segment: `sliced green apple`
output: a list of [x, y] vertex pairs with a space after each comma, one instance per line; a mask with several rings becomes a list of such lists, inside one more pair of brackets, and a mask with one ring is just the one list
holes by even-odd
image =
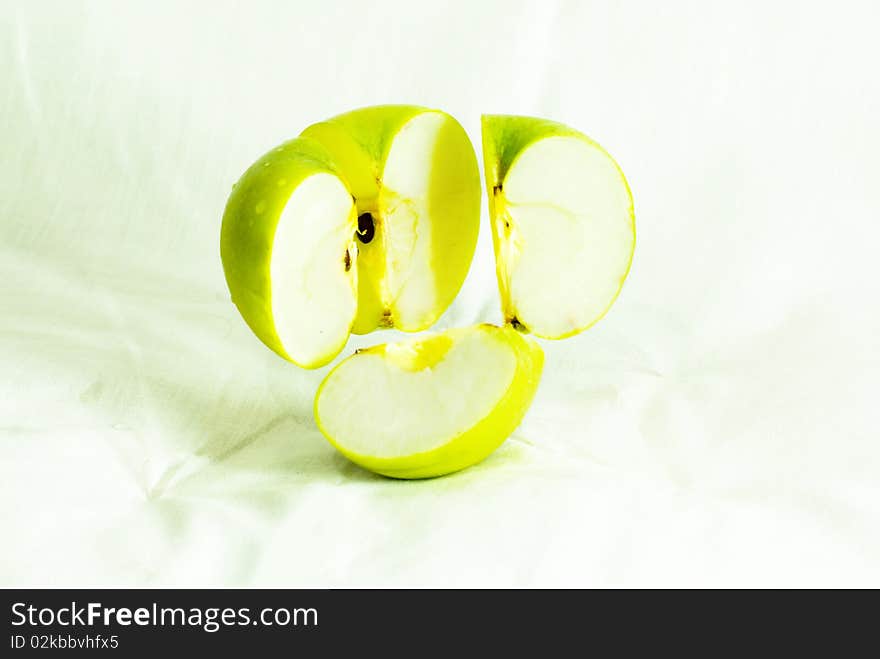
[[285, 358], [309, 369], [326, 364], [340, 352], [351, 332], [366, 333], [380, 327], [394, 327], [406, 331], [419, 331], [431, 326], [454, 299], [469, 269], [478, 234], [480, 189], [478, 168], [472, 145], [461, 126], [444, 112], [411, 106], [381, 106], [357, 110], [307, 128], [299, 137], [266, 154], [247, 170], [232, 191], [224, 215], [221, 236], [221, 254], [230, 294], [249, 326], [264, 343]]
[[452, 330], [396, 344], [386, 344], [360, 350], [333, 369], [320, 386], [316, 396], [314, 413], [319, 428], [331, 443], [350, 460], [374, 472], [397, 478], [426, 478], [451, 473], [481, 461], [505, 441], [521, 421], [536, 391], [543, 364], [543, 352], [535, 342], [510, 327], [477, 326]]
[[632, 197], [622, 171], [608, 153], [588, 137], [564, 125], [537, 118], [501, 115], [484, 115], [482, 122], [483, 153], [498, 281], [505, 321], [543, 338], [560, 339], [581, 332], [602, 318], [618, 296], [630, 267], [635, 244], [635, 230]]

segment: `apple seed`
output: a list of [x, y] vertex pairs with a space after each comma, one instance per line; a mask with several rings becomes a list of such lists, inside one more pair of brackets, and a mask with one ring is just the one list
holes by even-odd
[[363, 244], [367, 244], [371, 242], [375, 234], [375, 229], [374, 220], [372, 214], [368, 212], [361, 214], [358, 218], [358, 222], [357, 237]]

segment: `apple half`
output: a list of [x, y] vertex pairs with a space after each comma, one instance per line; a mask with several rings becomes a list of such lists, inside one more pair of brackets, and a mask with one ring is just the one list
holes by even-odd
[[471, 264], [479, 228], [480, 185], [478, 165], [471, 141], [456, 120], [441, 111], [409, 106], [379, 106], [356, 110], [307, 128], [300, 137], [285, 143], [258, 159], [234, 186], [224, 213], [221, 232], [221, 256], [231, 297], [250, 328], [270, 349], [300, 366], [313, 369], [329, 362], [342, 350], [351, 332], [363, 334], [378, 328], [396, 328], [410, 333], [430, 328], [457, 295]]
[[450, 330], [416, 339], [361, 349], [335, 367], [322, 383], [316, 395], [314, 413], [319, 429], [342, 454], [368, 470], [395, 478], [427, 478], [455, 472], [483, 460], [502, 443], [520, 423], [536, 391], [543, 365], [543, 352], [535, 342], [509, 326], [501, 328], [486, 324]]
[[542, 338], [559, 339], [579, 333], [602, 318], [618, 296], [630, 267], [636, 242], [632, 196], [622, 171], [609, 154], [590, 138], [562, 124], [537, 118], [503, 115], [484, 115], [482, 119], [483, 154], [498, 282], [505, 322]]

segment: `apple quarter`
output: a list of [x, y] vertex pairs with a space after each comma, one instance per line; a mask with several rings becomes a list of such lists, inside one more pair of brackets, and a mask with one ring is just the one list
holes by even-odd
[[497, 275], [505, 321], [543, 338], [566, 338], [591, 326], [606, 313], [618, 295], [629, 270], [635, 243], [635, 228], [631, 193], [622, 172], [610, 155], [591, 139], [561, 124], [540, 119], [510, 116], [483, 116], [483, 148]]
[[315, 397], [315, 417], [321, 431], [338, 450], [356, 463], [372, 471], [397, 478], [425, 478], [451, 473], [481, 461], [499, 446], [520, 423], [538, 386], [544, 357], [536, 342], [511, 328], [485, 325], [455, 329], [422, 338], [364, 349], [340, 363], [325, 379]]

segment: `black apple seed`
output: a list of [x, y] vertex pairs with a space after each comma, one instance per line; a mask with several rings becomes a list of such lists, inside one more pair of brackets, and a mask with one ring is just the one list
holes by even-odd
[[367, 244], [371, 242], [375, 234], [375, 227], [373, 217], [371, 213], [367, 212], [358, 216], [358, 224], [357, 237], [363, 244]]

